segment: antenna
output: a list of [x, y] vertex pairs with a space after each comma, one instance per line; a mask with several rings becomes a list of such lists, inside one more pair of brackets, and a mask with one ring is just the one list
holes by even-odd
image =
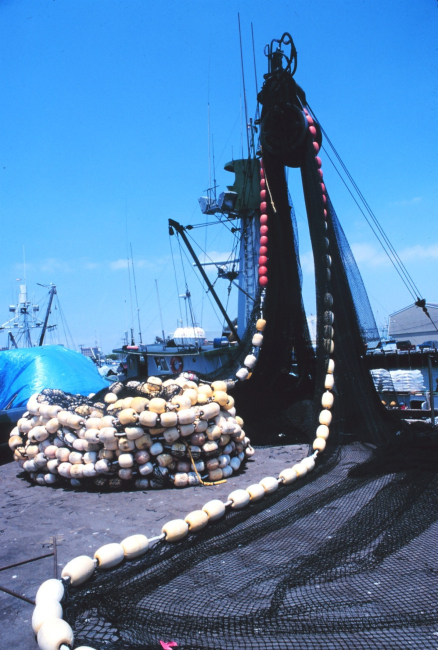
[[[254, 68], [255, 80], [256, 96], [258, 99], [258, 87], [257, 76], [256, 61], [255, 50], [254, 37], [253, 24], [251, 23], [252, 44], [253, 52], [253, 56]], [[257, 99], [256, 116], [256, 120], [260, 119], [259, 118], [259, 103]]]
[[26, 279], [26, 269], [25, 252], [25, 247], [23, 244], [23, 259], [24, 275], [24, 279], [25, 285], [27, 284]]
[[214, 138], [212, 135], [212, 147], [213, 167], [213, 176], [214, 190], [214, 194], [215, 204], [216, 202], [216, 185], [215, 168], [215, 164], [214, 145]]
[[[130, 299], [131, 319], [131, 323], [135, 322], [134, 321], [133, 308], [132, 293], [131, 280], [130, 267], [130, 263], [129, 252], [128, 251], [127, 259], [127, 263], [129, 291]], [[128, 248], [128, 228], [127, 205], [127, 201], [125, 201], [125, 218], [126, 240], [127, 250]]]
[[156, 290], [158, 303], [160, 318], [162, 330], [163, 343], [165, 346], [165, 341], [166, 341], [165, 337], [164, 330], [162, 315], [160, 300], [159, 294], [158, 287], [157, 279], [155, 279]]
[[138, 299], [136, 282], [135, 271], [133, 256], [132, 248], [132, 244], [130, 243], [131, 256], [132, 270], [133, 275], [134, 287], [136, 303], [138, 320], [139, 336], [139, 341], [141, 345], [142, 343], [142, 337], [140, 319], [140, 311], [138, 303]]
[[[245, 86], [244, 67], [243, 60], [242, 41], [241, 34], [240, 17], [240, 13], [238, 13], [239, 38], [240, 42], [241, 65], [242, 71], [242, 77], [243, 87], [244, 101], [245, 115], [246, 125], [248, 125], [248, 115], [247, 110], [246, 91]], [[247, 142], [248, 152], [248, 157], [250, 154], [250, 150], [248, 130], [246, 127]]]
[[211, 186], [212, 188], [211, 181], [211, 164], [210, 143], [210, 105], [208, 101], [208, 156], [209, 176], [209, 190], [211, 193]]

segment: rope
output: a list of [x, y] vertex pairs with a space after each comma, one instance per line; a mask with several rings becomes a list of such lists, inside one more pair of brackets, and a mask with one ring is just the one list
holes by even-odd
[[221, 484], [228, 482], [224, 479], [217, 481], [213, 482], [209, 482], [203, 481], [196, 468], [195, 462], [192, 456], [190, 448], [188, 444], [184, 441], [187, 450], [189, 455], [192, 462], [192, 466], [198, 479], [203, 486], [209, 486]]
[[[312, 109], [308, 106], [311, 112], [318, 122], [323, 134], [335, 155], [364, 205], [367, 211], [381, 235], [400, 268], [399, 274], [401, 278], [400, 270], [411, 287], [409, 288], [404, 280], [402, 280], [412, 295], [416, 294], [416, 298], [421, 295], [419, 290], [400, 258], [394, 247], [378, 221], [372, 210], [346, 166], [324, 129], [322, 127]], [[383, 243], [372, 227], [362, 210], [358, 206], [382, 246], [395, 268], [395, 263], [391, 258]], [[339, 175], [341, 176], [330, 157], [329, 158]], [[352, 196], [353, 196], [342, 177], [341, 178]], [[323, 146], [324, 151], [328, 155], [326, 150]], [[354, 199], [357, 205], [357, 201]]]
[[277, 212], [272, 196], [267, 178], [266, 172], [265, 170], [265, 175], [266, 187], [267, 187], [271, 203], [274, 213], [278, 213]]

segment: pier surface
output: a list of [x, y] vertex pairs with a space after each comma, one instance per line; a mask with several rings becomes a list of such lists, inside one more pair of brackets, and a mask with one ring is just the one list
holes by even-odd
[[[279, 472], [305, 457], [308, 449], [307, 445], [289, 445], [256, 449], [256, 453], [239, 474], [216, 486], [200, 486], [191, 488], [105, 493], [78, 491], [69, 488], [41, 486], [29, 483], [17, 463], [11, 462], [0, 467], [0, 533], [1, 553], [0, 568], [51, 553], [53, 549], [53, 537], [56, 537], [58, 577], [64, 565], [77, 555], [92, 555], [100, 546], [112, 542], [119, 542], [129, 535], [140, 533], [152, 537], [160, 534], [163, 524], [169, 520], [184, 517], [188, 512], [201, 508], [207, 501], [216, 498], [226, 501], [228, 494], [236, 488], [244, 488], [266, 476], [278, 476]], [[0, 648], [19, 650], [34, 650], [38, 648], [31, 626], [33, 605], [0, 591]], [[0, 571], [0, 586], [33, 600], [40, 584], [45, 580], [54, 577], [54, 555], [40, 560]]]

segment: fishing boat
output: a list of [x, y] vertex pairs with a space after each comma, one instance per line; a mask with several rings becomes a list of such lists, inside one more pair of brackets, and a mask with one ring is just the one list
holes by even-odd
[[[234, 183], [216, 197], [215, 187], [207, 190], [207, 196], [202, 196], [199, 200], [202, 215], [215, 218], [209, 225], [218, 225], [229, 230], [234, 241], [229, 258], [218, 262], [210, 261], [202, 262], [194, 247], [190, 232], [199, 225], [184, 226], [172, 219], [168, 223], [170, 237], [176, 237], [189, 254], [223, 319], [224, 326], [220, 336], [208, 342], [203, 328], [199, 326], [194, 313], [191, 294], [187, 285], [184, 294], [179, 297], [186, 302], [186, 324], [177, 328], [168, 339], [163, 332], [159, 341], [149, 345], [135, 344], [134, 340], [113, 352], [126, 356], [126, 371], [123, 378], [140, 378], [155, 375], [166, 377], [186, 372], [210, 381], [231, 373], [239, 358], [246, 349], [245, 342], [247, 331], [252, 319], [258, 290], [258, 266], [260, 230], [260, 190], [259, 185], [260, 165], [253, 142], [250, 147], [250, 156], [246, 159], [233, 160], [225, 165], [225, 170], [234, 174]], [[229, 282], [229, 291], [234, 289], [238, 291], [237, 318], [232, 318], [223, 304], [206, 270], [206, 266], [214, 266], [217, 271], [217, 278]], [[200, 226], [208, 227], [207, 223]]]
[[[149, 345], [131, 343], [114, 351], [127, 356], [124, 378], [139, 379], [154, 375], [168, 378], [184, 372], [206, 381], [229, 378], [236, 383], [235, 390], [245, 417], [261, 433], [269, 420], [269, 431], [281, 432], [295, 430], [298, 416], [290, 413], [272, 426], [272, 418], [264, 415], [272, 410], [284, 412], [281, 406], [292, 398], [295, 404], [312, 399], [321, 370], [318, 349], [322, 346], [328, 354], [334, 344], [333, 314], [331, 309], [333, 256], [329, 249], [329, 213], [334, 215], [335, 236], [339, 239], [339, 254], [345, 267], [343, 294], [351, 293], [349, 309], [356, 311], [360, 320], [357, 344], [362, 360], [366, 347], [373, 347], [380, 338], [362, 279], [341, 226], [337, 221], [325, 185], [319, 154], [324, 136], [348, 178], [352, 178], [327, 134], [309, 105], [304, 90], [296, 83], [297, 53], [291, 36], [285, 32], [281, 39], [274, 39], [266, 48], [268, 68], [263, 87], [259, 94], [255, 120], [248, 120], [248, 158], [233, 161], [224, 167], [235, 174], [235, 182], [216, 198], [216, 183], [200, 200], [202, 214], [213, 216], [236, 235], [239, 244], [232, 249], [236, 253], [223, 262], [201, 261], [194, 248], [191, 231], [196, 225], [184, 226], [173, 220], [169, 220], [169, 235], [181, 240], [227, 324], [225, 335], [207, 342], [193, 315], [188, 287], [185, 295], [191, 316], [185, 328], [178, 328], [171, 337]], [[314, 257], [318, 315], [313, 336], [309, 333], [309, 323], [302, 299], [302, 281], [295, 214], [284, 171], [284, 167], [300, 169]], [[219, 277], [224, 278], [239, 291], [237, 320], [232, 320], [221, 302], [205, 269], [206, 264], [216, 264]], [[261, 351], [254, 347], [251, 337], [264, 300], [263, 308], [268, 324]], [[427, 303], [411, 280], [415, 305], [427, 314]], [[369, 369], [369, 357], [360, 363], [367, 377], [368, 390], [374, 390]], [[247, 356], [257, 356], [257, 367], [244, 367]], [[323, 202], [323, 228], [318, 226], [320, 194]], [[317, 169], [308, 170], [315, 162], [308, 160], [312, 152], [317, 158]], [[252, 380], [250, 390], [240, 380], [249, 376]], [[402, 263], [396, 253], [391, 260], [396, 267]], [[353, 187], [370, 210], [353, 180]], [[410, 278], [404, 266], [401, 273]], [[257, 143], [254, 135], [257, 128], [259, 133]], [[345, 358], [346, 367], [352, 364]], [[254, 400], [254, 390], [259, 398]]]
[[[31, 395], [51, 386], [59, 387], [74, 393], [87, 393], [99, 390], [108, 384], [100, 376], [92, 362], [80, 353], [74, 351], [74, 345], [58, 298], [56, 285], [39, 285], [48, 290], [43, 305], [46, 301], [43, 318], [39, 318], [40, 306], [31, 299], [26, 284], [21, 284], [17, 302], [8, 306], [12, 317], [0, 327], [0, 332], [7, 334], [7, 343], [0, 351], [0, 457], [10, 459], [7, 437], [14, 424], [21, 418], [26, 409], [27, 402]], [[55, 341], [53, 336], [58, 328], [58, 323], [50, 320], [50, 316], [55, 309], [61, 323], [63, 332], [70, 349]], [[48, 342], [48, 334], [52, 335]]]
[[[291, 36], [286, 33], [268, 47], [269, 68], [259, 100], [263, 106], [261, 118], [260, 211], [260, 251], [255, 303], [264, 317], [248, 324], [238, 346], [243, 349], [250, 331], [252, 351], [235, 374], [236, 405], [240, 386], [249, 387], [253, 416], [262, 403], [265, 421], [272, 430], [281, 414], [307, 433], [309, 456], [279, 473], [228, 495], [227, 501], [212, 500], [183, 519], [171, 519], [162, 527], [162, 534], [148, 539], [140, 522], [138, 534], [124, 539], [98, 548], [93, 558], [80, 554], [64, 567], [61, 581], [49, 580], [39, 588], [33, 622], [40, 648], [78, 644], [92, 648], [102, 647], [102, 640], [118, 647], [186, 647], [227, 649], [231, 647], [292, 647], [298, 638], [302, 647], [429, 647], [438, 619], [432, 568], [438, 514], [436, 505], [438, 444], [431, 426], [400, 428], [400, 421], [382, 405], [365, 360], [365, 345], [379, 336], [362, 281], [326, 187], [319, 155], [322, 129], [295, 79], [297, 54]], [[298, 250], [284, 167], [300, 167], [315, 265], [317, 315], [315, 351], [312, 345], [302, 300]], [[55, 600], [54, 614], [42, 610]], [[143, 411], [156, 421], [154, 408]], [[153, 376], [149, 390], [159, 385]]]

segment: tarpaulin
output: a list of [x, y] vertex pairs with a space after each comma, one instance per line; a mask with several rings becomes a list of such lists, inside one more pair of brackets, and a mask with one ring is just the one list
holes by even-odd
[[37, 393], [45, 389], [58, 389], [74, 394], [87, 395], [92, 392], [97, 392], [108, 385], [107, 381], [100, 376], [97, 369], [91, 360], [78, 352], [72, 351], [60, 346], [44, 346], [38, 347], [9, 350], [0, 352], [0, 409], [21, 407], [25, 405], [32, 394]]

